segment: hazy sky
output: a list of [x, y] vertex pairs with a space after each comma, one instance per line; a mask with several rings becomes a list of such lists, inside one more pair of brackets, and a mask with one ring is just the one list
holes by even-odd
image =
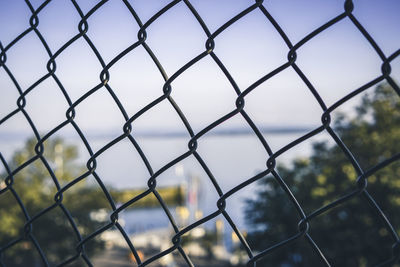
[[[346, 18], [302, 46], [297, 52], [297, 64], [307, 76], [329, 106], [346, 94], [379, 76], [382, 61], [350, 20]], [[242, 91], [257, 80], [287, 61], [288, 48], [272, 25], [257, 8], [216, 37], [214, 51], [232, 75]], [[258, 87], [247, 96], [245, 109], [258, 125], [319, 125], [322, 110], [305, 85], [292, 68], [288, 68]], [[236, 93], [211, 57], [207, 56], [189, 69], [172, 82], [172, 96], [185, 114], [195, 130], [199, 130], [235, 108]], [[184, 64], [204, 51], [207, 36], [184, 3], [180, 2], [148, 27], [146, 42], [160, 61], [168, 76], [172, 76]], [[162, 94], [164, 80], [143, 47], [138, 47], [111, 67], [109, 83], [130, 116]], [[88, 35], [98, 49], [106, 64], [127, 47], [137, 41], [138, 26], [122, 1], [112, 0], [105, 4], [88, 19], [89, 28]], [[324, 23], [343, 12], [343, 1], [331, 0], [271, 0], [263, 4], [281, 26], [293, 44]], [[57, 68], [56, 73], [73, 101], [98, 84], [101, 66], [85, 40], [81, 37], [56, 58]], [[396, 0], [370, 1], [356, 1], [353, 13], [375, 40], [387, 56], [400, 48], [400, 2]], [[7, 64], [24, 91], [47, 72], [46, 65], [49, 57], [33, 31], [7, 51]], [[26, 108], [40, 132], [45, 133], [64, 121], [67, 103], [53, 79], [49, 77], [26, 96]], [[71, 2], [58, 0], [50, 2], [39, 14], [39, 24], [38, 28], [54, 53], [66, 42], [78, 33], [79, 16]], [[76, 122], [86, 131], [121, 132], [124, 119], [106, 89], [102, 88], [76, 107]], [[16, 36], [29, 27], [30, 12], [24, 1], [0, 0], [0, 42], [6, 47]], [[212, 32], [254, 2], [241, 0], [229, 1], [198, 0], [191, 2]], [[138, 129], [183, 130], [183, 124], [169, 103], [164, 101], [133, 122]], [[4, 70], [0, 67], [0, 118], [16, 108], [17, 91]], [[130, 1], [143, 23], [170, 1]], [[29, 131], [29, 126], [20, 113], [1, 125], [0, 132]], [[243, 119], [238, 115], [220, 127], [241, 127], [246, 125]], [[392, 77], [400, 81], [400, 58], [392, 62]], [[88, 12], [98, 1], [78, 1], [84, 13]], [[351, 110], [357, 99], [343, 106], [343, 110]], [[42, 1], [32, 1], [34, 8], [38, 7]]]

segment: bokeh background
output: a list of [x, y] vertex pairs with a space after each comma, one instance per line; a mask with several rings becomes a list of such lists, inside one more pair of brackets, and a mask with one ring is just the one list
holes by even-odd
[[[349, 19], [345, 18], [317, 35], [298, 49], [296, 63], [329, 107], [344, 96], [380, 76], [382, 61], [371, 45]], [[245, 97], [245, 110], [274, 152], [321, 125], [322, 109], [304, 82], [294, 70], [289, 67], [261, 84]], [[225, 66], [241, 91], [286, 62], [289, 49], [278, 32], [258, 8], [231, 25], [215, 38], [214, 52]], [[212, 129], [199, 139], [197, 151], [209, 168], [224, 193], [265, 169], [268, 153], [243, 117], [238, 114]], [[235, 109], [237, 94], [222, 71], [210, 56], [206, 56], [173, 80], [171, 96], [179, 107], [196, 133]], [[207, 36], [185, 3], [181, 0], [146, 28], [147, 36], [146, 42], [163, 67], [168, 77], [173, 76], [185, 64], [205, 51]], [[24, 92], [49, 72], [46, 68], [49, 56], [35, 31], [30, 31], [9, 48], [8, 45], [30, 26], [29, 19], [32, 13], [27, 2], [0, 0], [0, 43], [7, 48], [7, 66]], [[219, 197], [207, 174], [194, 156], [190, 156], [169, 168], [157, 177], [157, 187], [181, 192], [168, 204], [173, 215], [182, 227], [216, 211]], [[165, 100], [154, 106], [132, 123], [132, 134], [155, 172], [185, 152], [191, 137], [171, 104]], [[138, 46], [110, 67], [108, 83], [130, 117], [163, 94], [164, 79], [143, 46]], [[96, 158], [97, 164], [96, 172], [107, 187], [121, 203], [146, 189], [150, 175], [138, 152], [128, 139], [124, 138]], [[87, 35], [98, 51], [106, 65], [128, 47], [137, 42], [139, 27], [124, 1], [107, 1], [87, 19], [88, 27]], [[109, 92], [103, 87], [84, 99], [75, 109], [76, 115], [74, 119], [95, 153], [123, 133], [124, 117]], [[272, 0], [263, 4], [277, 22], [293, 44], [300, 42], [304, 37], [331, 19], [344, 12], [344, 1], [284, 1]], [[81, 36], [55, 58], [57, 66], [55, 73], [73, 103], [100, 83], [101, 64], [88, 43]], [[393, 0], [378, 1], [354, 1], [355, 8], [353, 14], [373, 38], [387, 57], [400, 48], [400, 2]], [[155, 199], [146, 203], [133, 205], [121, 213], [120, 220], [127, 234], [146, 247], [153, 238], [155, 250], [164, 250], [165, 237], [171, 246], [171, 225]], [[35, 86], [25, 97], [26, 103], [25, 109], [41, 137], [65, 121], [69, 104], [54, 79], [50, 77]], [[49, 1], [38, 14], [39, 22], [37, 27], [53, 54], [79, 33], [78, 24], [82, 19], [71, 1]], [[90, 154], [75, 129], [69, 124], [52, 135], [57, 141], [48, 148], [55, 153], [48, 155], [60, 177], [66, 176], [64, 185], [85, 172]], [[217, 246], [222, 251], [215, 261], [218, 266], [241, 264], [243, 253], [235, 251], [238, 239], [224, 217], [220, 215], [202, 225], [203, 229], [192, 238], [205, 239], [198, 248], [189, 239], [187, 248], [197, 256], [201, 267], [201, 258], [210, 246]], [[23, 113], [19, 112], [0, 123], [0, 152], [9, 165], [18, 156], [32, 152], [35, 142], [32, 129]], [[253, 1], [193, 1], [191, 3], [212, 33], [218, 30], [222, 25], [254, 3]], [[226, 211], [244, 235], [252, 229], [246, 221], [246, 200], [255, 198], [258, 186], [255, 182], [232, 195], [227, 202]], [[4, 118], [16, 109], [19, 92], [4, 68], [0, 68], [0, 119]], [[332, 138], [324, 131], [288, 150], [277, 158], [277, 163], [292, 167], [294, 159], [309, 157], [312, 153], [312, 144], [318, 141], [333, 144]], [[127, 1], [144, 23], [171, 1], [142, 1]], [[129, 260], [129, 251], [112, 249], [119, 246], [128, 247], [117, 230], [108, 230], [102, 238], [108, 242], [107, 257]], [[375, 91], [372, 87], [343, 104], [331, 114], [333, 122], [344, 115], [350, 119], [357, 117], [356, 107], [364, 96]], [[91, 216], [100, 225], [107, 220], [112, 210], [105, 201]], [[391, 78], [400, 81], [400, 58], [391, 61]], [[99, 1], [76, 1], [84, 14], [90, 11]], [[180, 266], [179, 261], [166, 260], [161, 266]], [[29, 1], [33, 9], [39, 8], [44, 1]], [[84, 183], [97, 186], [96, 180], [89, 175]], [[221, 234], [215, 239], [207, 239], [214, 230]], [[157, 253], [142, 250], [145, 258]], [[100, 258], [97, 264], [111, 264]], [[3, 163], [0, 172], [4, 174], [6, 170]]]

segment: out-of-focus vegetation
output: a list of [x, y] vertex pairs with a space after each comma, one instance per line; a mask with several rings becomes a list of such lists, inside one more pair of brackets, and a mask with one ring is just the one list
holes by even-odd
[[[3, 263], [7, 266], [40, 266], [41, 261], [40, 256], [31, 239], [24, 233], [28, 229], [24, 227], [27, 220], [11, 189], [7, 189], [0, 196], [0, 247], [4, 247], [10, 242], [22, 238], [18, 243], [6, 249], [1, 258]], [[76, 254], [76, 247], [79, 241], [77, 236], [64, 211], [58, 206], [35, 219], [32, 225], [32, 234], [51, 265], [58, 264]], [[54, 197], [57, 191], [49, 172], [41, 160], [37, 159], [18, 172], [13, 178], [12, 188], [20, 199], [30, 219], [55, 203]], [[75, 163], [78, 153], [76, 146], [66, 144], [60, 139], [55, 139], [44, 142], [44, 156], [47, 160], [51, 169], [55, 174], [60, 184], [64, 185], [84, 172], [83, 168]], [[100, 227], [100, 223], [92, 220], [89, 215], [91, 211], [102, 208], [101, 204], [87, 194], [86, 184], [82, 183], [72, 187], [64, 193], [63, 204], [68, 210], [81, 234], [85, 236]], [[11, 170], [13, 170], [34, 156], [35, 139], [31, 138], [27, 141], [24, 148], [16, 152], [8, 164]], [[102, 247], [102, 241], [94, 239], [91, 246], [85, 249], [89, 256]], [[7, 177], [7, 173], [2, 173], [1, 178]]]
[[[391, 257], [392, 245], [394, 241], [382, 222], [364, 198], [360, 195], [331, 210], [311, 220], [309, 233], [329, 261], [335, 266], [373, 266]], [[343, 116], [335, 123], [335, 131], [352, 152], [362, 168], [366, 170], [400, 152], [400, 98], [390, 86], [379, 85], [373, 94], [366, 95], [356, 110], [356, 117], [350, 120]], [[356, 188], [357, 175], [355, 169], [338, 146], [320, 142], [314, 144], [310, 158], [298, 159], [290, 166], [279, 166], [278, 171], [293, 193], [307, 214], [337, 199]], [[253, 249], [260, 251], [289, 238], [298, 232], [299, 215], [287, 196], [273, 177], [269, 176], [259, 183], [260, 190], [255, 200], [249, 200], [246, 215], [251, 231], [249, 238], [250, 244]], [[368, 177], [368, 191], [387, 215], [388, 219], [399, 233], [400, 227], [400, 162], [396, 161]], [[257, 266], [320, 266], [321, 262], [304, 238], [276, 250], [258, 262]]]
[[[30, 218], [56, 203], [54, 199], [57, 189], [47, 168], [39, 158], [20, 170], [13, 178], [12, 189], [5, 189], [6, 185], [4, 178], [8, 176], [6, 172], [1, 173], [1, 185], [4, 190], [0, 196], [0, 248], [6, 246], [12, 242], [21, 238], [23, 239], [7, 249], [1, 256], [2, 263], [8, 266], [41, 266], [40, 256], [32, 241], [25, 233], [27, 229], [25, 225], [27, 221], [22, 209], [12, 191], [19, 197]], [[32, 235], [36, 240], [51, 265], [56, 265], [76, 254], [76, 249], [79, 239], [65, 213], [67, 211], [71, 216], [83, 238], [101, 227], [105, 222], [92, 215], [97, 211], [102, 210], [112, 211], [111, 206], [100, 187], [94, 181], [93, 177], [89, 176], [83, 180], [75, 184], [63, 193], [62, 205], [66, 208], [64, 212], [61, 207], [57, 206], [33, 221], [32, 228]], [[77, 163], [78, 151], [76, 146], [66, 144], [61, 138], [47, 140], [44, 144], [44, 156], [61, 187], [64, 186], [88, 170]], [[34, 148], [37, 142], [32, 137], [26, 143], [23, 149], [16, 151], [8, 164], [10, 169], [13, 170], [35, 156]], [[182, 187], [168, 187], [157, 189], [167, 205], [181, 205], [184, 201], [184, 191]], [[145, 191], [145, 189], [118, 190], [110, 187], [108, 189], [112, 198], [116, 204], [125, 202]], [[159, 201], [151, 194], [129, 207], [139, 208], [160, 207]], [[99, 238], [95, 238], [86, 245], [85, 250], [89, 258], [103, 247], [103, 243]], [[91, 179], [92, 183], [87, 183], [85, 179]], [[80, 266], [82, 262], [77, 261], [75, 265]]]
[[[172, 186], [168, 187], [157, 187], [157, 191], [162, 198], [165, 203], [170, 206], [179, 206], [184, 205], [185, 197], [186, 192], [184, 187], [180, 186]], [[142, 189], [128, 189], [124, 190], [110, 189], [110, 193], [114, 201], [119, 203], [123, 203], [127, 202], [134, 197], [142, 193], [148, 189], [144, 188]], [[142, 208], [140, 207], [153, 208], [160, 207], [160, 204], [156, 198], [152, 195], [149, 196], [142, 199], [130, 207], [135, 208]]]

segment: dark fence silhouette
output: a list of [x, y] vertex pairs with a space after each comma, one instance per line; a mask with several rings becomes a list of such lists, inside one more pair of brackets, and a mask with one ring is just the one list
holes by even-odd
[[[325, 212], [361, 194], [376, 211], [376, 215], [384, 221], [387, 230], [393, 238], [393, 254], [381, 265], [391, 265], [398, 261], [400, 254], [400, 240], [394, 228], [374, 199], [368, 192], [367, 179], [377, 171], [400, 159], [399, 153], [367, 170], [361, 168], [350, 150], [341, 140], [331, 126], [331, 113], [349, 100], [385, 80], [400, 96], [400, 88], [391, 77], [391, 62], [400, 55], [400, 49], [390, 55], [385, 55], [377, 43], [352, 13], [356, 6], [349, 0], [344, 2], [343, 12], [316, 29], [294, 44], [290, 40], [261, 0], [257, 0], [212, 33], [189, 0], [176, 0], [169, 3], [144, 23], [129, 2], [125, 0], [123, 2], [140, 28], [137, 34], [137, 41], [125, 49], [109, 62], [105, 62], [96, 47], [87, 34], [90, 29], [88, 19], [100, 9], [106, 1], [100, 1], [85, 14], [75, 0], [72, 2], [81, 19], [78, 25], [79, 33], [63, 45], [56, 51], [52, 51], [38, 28], [41, 13], [51, 1], [45, 1], [36, 9], [26, 0], [32, 15], [28, 18], [30, 26], [7, 45], [0, 43], [0, 66], [12, 80], [19, 95], [16, 109], [0, 120], [0, 125], [18, 114], [22, 114], [30, 126], [37, 141], [35, 148], [36, 155], [14, 169], [10, 169], [4, 157], [0, 155], [1, 161], [8, 174], [5, 180], [6, 187], [0, 190], [0, 194], [10, 192], [19, 204], [25, 223], [23, 234], [18, 238], [6, 244], [0, 244], [0, 253], [2, 254], [20, 242], [29, 241], [40, 256], [44, 265], [49, 267], [49, 262], [32, 230], [32, 224], [42, 216], [54, 209], [60, 209], [76, 233], [76, 254], [62, 262], [57, 266], [67, 265], [80, 259], [89, 266], [93, 265], [85, 251], [85, 244], [108, 229], [115, 227], [119, 230], [129, 246], [138, 265], [145, 266], [174, 251], [180, 253], [190, 267], [194, 265], [181, 246], [182, 235], [219, 215], [223, 216], [235, 232], [248, 256], [248, 266], [254, 266], [258, 260], [300, 238], [305, 238], [316, 254], [326, 266], [331, 266], [308, 232], [313, 219]], [[343, 97], [332, 105], [327, 106], [319, 93], [296, 63], [296, 51], [322, 32], [345, 19], [350, 20], [381, 59], [381, 75]], [[341, 149], [357, 172], [357, 180], [354, 191], [345, 194], [336, 200], [308, 214], [304, 213], [301, 206], [285, 181], [285, 177], [280, 177], [276, 170], [276, 158], [288, 150], [321, 132], [327, 132]], [[321, 124], [301, 137], [274, 152], [246, 111], [245, 99], [247, 95], [258, 88], [261, 84], [288, 68], [292, 68], [308, 88], [321, 108]], [[255, 182], [268, 174], [272, 174], [279, 183], [299, 213], [298, 233], [258, 253], [253, 252], [245, 238], [226, 210], [227, 199], [243, 188]], [[215, 38], [236, 22], [258, 8], [265, 16], [265, 20], [270, 22], [287, 45], [287, 62], [262, 77], [247, 88], [239, 88], [232, 76], [214, 51], [216, 44]], [[222, 191], [218, 182], [197, 151], [198, 140], [214, 128], [234, 116], [242, 116], [270, 156], [266, 161], [266, 168], [227, 192]], [[172, 82], [196, 63], [207, 57], [211, 58], [221, 69], [237, 95], [234, 109], [198, 132], [194, 131], [183, 113], [170, 94], [173, 90]], [[195, 157], [204, 170], [219, 196], [215, 211], [183, 229], [179, 229], [167, 206], [157, 190], [157, 177], [168, 169], [191, 155]], [[179, 2], [183, 2], [190, 12], [196, 19], [206, 35], [204, 51], [185, 64], [171, 76], [167, 76], [162, 64], [146, 42], [147, 34], [146, 29], [171, 9]], [[167, 102], [172, 106], [184, 124], [188, 133], [191, 137], [187, 151], [158, 170], [154, 170], [131, 132], [135, 127], [135, 120], [162, 102]], [[143, 47], [157, 67], [165, 82], [159, 96], [131, 117], [127, 113], [108, 82], [111, 78], [109, 71], [115, 63], [137, 47]], [[96, 171], [98, 156], [123, 139], [127, 138], [140, 155], [149, 172], [148, 189], [125, 203], [117, 207]], [[139, 256], [134, 244], [118, 221], [118, 214], [134, 203], [151, 194], [155, 196], [175, 230], [171, 247], [143, 261]], [[121, 135], [97, 151], [93, 151], [89, 142], [74, 119], [76, 114], [76, 108], [87, 98], [99, 90], [106, 90], [112, 97], [126, 121], [121, 127]], [[63, 203], [63, 194], [90, 175], [93, 175], [113, 210], [107, 224], [91, 233], [81, 234], [74, 220]], [[67, 48], [80, 39], [87, 43], [97, 58], [103, 70], [99, 74], [100, 82], [73, 103], [67, 90], [57, 77], [57, 59]], [[68, 125], [73, 127], [90, 154], [85, 173], [62, 187], [44, 155], [44, 142]], [[65, 121], [41, 136], [25, 108], [28, 100], [26, 98], [39, 84], [48, 79], [54, 80], [70, 106], [65, 112], [66, 116]], [[33, 32], [39, 38], [48, 55], [47, 73], [26, 89], [22, 88], [12, 72], [7, 66], [7, 51], [24, 39], [27, 34]], [[37, 214], [29, 214], [17, 192], [13, 188], [14, 184], [19, 182], [13, 179], [22, 169], [36, 161], [41, 161], [47, 169], [57, 189], [53, 204]]]

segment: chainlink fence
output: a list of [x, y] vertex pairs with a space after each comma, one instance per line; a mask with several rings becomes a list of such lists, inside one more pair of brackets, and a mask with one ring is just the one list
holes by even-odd
[[[400, 241], [394, 227], [368, 192], [367, 178], [379, 170], [400, 159], [399, 153], [367, 170], [361, 168], [349, 148], [341, 140], [330, 125], [332, 112], [354, 97], [383, 81], [387, 82], [399, 96], [400, 89], [391, 76], [391, 62], [400, 55], [400, 49], [390, 55], [385, 55], [378, 44], [352, 13], [357, 7], [351, 0], [345, 1], [343, 12], [339, 14], [293, 44], [272, 15], [262, 0], [258, 0], [227, 21], [215, 31], [211, 32], [206, 24], [189, 0], [176, 0], [169, 3], [144, 22], [134, 8], [127, 0], [122, 0], [125, 6], [140, 29], [137, 33], [137, 41], [121, 52], [109, 62], [105, 61], [96, 46], [89, 37], [90, 27], [88, 20], [108, 1], [101, 1], [96, 4], [85, 14], [76, 0], [71, 0], [81, 20], [77, 26], [79, 33], [53, 52], [38, 28], [41, 12], [46, 9], [50, 1], [44, 1], [37, 9], [27, 0], [26, 5], [30, 8], [29, 27], [8, 44], [0, 43], [0, 66], [12, 81], [19, 94], [15, 110], [0, 119], [0, 125], [21, 113], [30, 126], [37, 141], [35, 148], [36, 155], [14, 169], [10, 168], [5, 158], [0, 154], [1, 161], [8, 174], [5, 180], [5, 187], [1, 189], [0, 194], [10, 192], [18, 203], [25, 220], [23, 235], [6, 244], [0, 244], [0, 255], [22, 241], [29, 241], [37, 252], [45, 266], [49, 266], [49, 261], [32, 231], [32, 224], [45, 214], [54, 209], [60, 209], [74, 230], [76, 237], [76, 254], [57, 265], [63, 266], [80, 260], [90, 266], [93, 266], [85, 251], [85, 244], [112, 227], [116, 227], [121, 233], [133, 254], [138, 266], [146, 266], [168, 254], [178, 252], [190, 267], [194, 265], [183, 249], [181, 243], [181, 237], [186, 233], [218, 216], [222, 215], [236, 234], [248, 257], [248, 266], [254, 266], [258, 260], [286, 246], [297, 239], [305, 238], [312, 249], [326, 266], [331, 265], [308, 232], [314, 218], [359, 195], [375, 209], [377, 214], [385, 223], [386, 228], [393, 238], [393, 256], [380, 264], [387, 266], [396, 263], [400, 256]], [[349, 20], [374, 50], [381, 60], [381, 74], [328, 107], [317, 90], [296, 63], [297, 50], [318, 35], [342, 20]], [[328, 133], [332, 139], [342, 150], [357, 173], [356, 189], [306, 215], [285, 181], [285, 177], [281, 177], [276, 170], [276, 159], [286, 151], [322, 132]], [[321, 111], [321, 122], [319, 126], [296, 140], [276, 151], [272, 150], [260, 130], [246, 111], [245, 97], [264, 83], [287, 68], [292, 68], [311, 92]], [[225, 208], [229, 204], [228, 199], [240, 190], [254, 183], [268, 174], [272, 174], [286, 193], [287, 197], [297, 209], [299, 217], [298, 233], [260, 252], [254, 252], [249, 246], [245, 238]], [[288, 53], [286, 62], [257, 80], [247, 88], [239, 88], [231, 74], [213, 49], [218, 45], [216, 37], [240, 20], [257, 9], [264, 14], [266, 22], [270, 23], [286, 44]], [[234, 116], [242, 116], [269, 155], [266, 161], [266, 168], [225, 193], [220, 187], [218, 178], [214, 176], [197, 150], [199, 141], [205, 134]], [[198, 62], [206, 58], [211, 58], [223, 72], [237, 96], [234, 109], [196, 133], [192, 128], [191, 123], [171, 96], [174, 80]], [[157, 179], [162, 173], [190, 156], [194, 157], [204, 170], [219, 196], [214, 212], [180, 230], [165, 202], [158, 192]], [[207, 37], [204, 41], [204, 51], [179, 68], [171, 77], [164, 72], [163, 65], [146, 41], [148, 35], [147, 28], [180, 2], [184, 4], [190, 14], [195, 18]], [[132, 134], [136, 120], [161, 102], [165, 102], [172, 106], [185, 126], [190, 138], [187, 151], [158, 170], [154, 170], [140, 146]], [[157, 68], [165, 82], [158, 97], [153, 100], [132, 116], [128, 114], [113, 90], [109, 82], [112, 78], [109, 71], [119, 60], [138, 47], [143, 47]], [[128, 139], [139, 154], [147, 168], [150, 176], [147, 183], [148, 189], [120, 206], [116, 205], [101, 178], [96, 172], [97, 163], [96, 158], [123, 139]], [[172, 246], [147, 259], [141, 259], [134, 244], [118, 220], [118, 215], [127, 208], [148, 195], [154, 195], [174, 229], [175, 234], [172, 238]], [[100, 90], [106, 90], [124, 117], [125, 121], [120, 135], [97, 151], [93, 151], [87, 138], [75, 120], [76, 110], [84, 101]], [[78, 40], [85, 40], [101, 65], [100, 82], [81, 96], [75, 102], [71, 100], [68, 91], [57, 77], [57, 59], [64, 51]], [[93, 232], [83, 234], [63, 203], [63, 194], [91, 175], [93, 175], [113, 210], [107, 224]], [[90, 154], [85, 173], [62, 187], [44, 155], [44, 142], [68, 125], [73, 127]], [[66, 116], [65, 121], [43, 135], [39, 133], [26, 108], [27, 101], [26, 97], [47, 79], [54, 80], [69, 106], [65, 112]], [[21, 198], [13, 188], [14, 184], [19, 182], [13, 179], [21, 170], [36, 161], [41, 161], [47, 169], [57, 189], [53, 204], [36, 214], [29, 214]], [[22, 88], [12, 71], [7, 66], [7, 52], [26, 37], [30, 33], [34, 33], [40, 40], [48, 55], [47, 73], [27, 88]]]

